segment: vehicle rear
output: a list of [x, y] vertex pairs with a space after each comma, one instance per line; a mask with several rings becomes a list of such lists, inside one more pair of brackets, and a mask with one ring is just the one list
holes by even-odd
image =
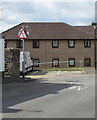
[[[33, 61], [31, 60], [31, 56], [30, 52], [24, 52], [24, 57], [25, 69], [25, 73], [29, 72], [29, 71], [33, 70]], [[20, 52], [20, 72], [22, 72], [22, 68], [23, 56], [23, 52]]]

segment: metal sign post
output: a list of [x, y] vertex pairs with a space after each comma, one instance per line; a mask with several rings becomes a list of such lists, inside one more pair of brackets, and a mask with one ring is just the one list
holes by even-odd
[[24, 39], [21, 39], [23, 44], [23, 50], [22, 48], [23, 55], [22, 68], [22, 79], [25, 79], [25, 60], [24, 47]]
[[22, 29], [20, 30], [18, 34], [18, 38], [22, 40], [23, 47], [22, 48], [23, 55], [22, 68], [22, 78], [24, 81], [25, 77], [25, 59], [24, 46], [24, 39], [27, 39], [29, 34], [29, 32], [24, 28], [29, 26], [22, 26]]

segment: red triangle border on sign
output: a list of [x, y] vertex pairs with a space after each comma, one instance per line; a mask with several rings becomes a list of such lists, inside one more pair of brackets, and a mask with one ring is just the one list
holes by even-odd
[[[19, 31], [20, 33], [18, 36], [19, 39], [27, 39], [28, 37], [25, 32], [24, 29], [22, 29]], [[20, 37], [21, 33], [22, 35], [22, 30], [23, 31], [26, 37]]]

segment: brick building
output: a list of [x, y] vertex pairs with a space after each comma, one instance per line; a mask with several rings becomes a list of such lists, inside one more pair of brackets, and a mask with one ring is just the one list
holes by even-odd
[[[10, 47], [22, 49], [22, 41], [18, 39], [18, 33], [22, 26], [28, 26], [29, 33], [29, 38], [25, 40], [25, 51], [27, 51], [31, 52], [31, 56], [33, 59], [33, 63], [34, 67], [48, 68], [55, 67], [73, 67], [92, 66], [93, 68], [94, 64], [94, 57], [95, 59], [94, 52], [94, 30], [92, 26], [73, 26], [63, 23], [31, 23], [27, 22], [29, 23], [22, 23], [12, 28], [7, 30], [8, 31], [3, 32], [3, 35], [5, 39], [5, 47]], [[46, 64], [38, 64], [40, 63], [48, 63]]]

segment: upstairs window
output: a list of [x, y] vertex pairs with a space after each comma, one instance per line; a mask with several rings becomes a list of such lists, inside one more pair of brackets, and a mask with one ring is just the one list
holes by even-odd
[[91, 40], [85, 40], [84, 43], [84, 47], [91, 47]]
[[33, 48], [39, 48], [39, 40], [33, 40]]
[[54, 48], [58, 48], [59, 46], [59, 40], [52, 40], [52, 47]]
[[22, 48], [22, 40], [17, 40], [16, 43], [16, 47], [18, 48]]
[[52, 67], [59, 67], [59, 59], [53, 59], [52, 62]]
[[33, 67], [39, 67], [39, 59], [33, 59]]
[[75, 40], [69, 40], [68, 43], [68, 47], [70, 48], [74, 48], [75, 46]]
[[68, 61], [70, 67], [75, 66], [75, 59], [73, 58], [74, 59], [69, 59], [69, 63]]
[[84, 61], [84, 65], [87, 66], [91, 66], [91, 59], [89, 58], [85, 58]]

